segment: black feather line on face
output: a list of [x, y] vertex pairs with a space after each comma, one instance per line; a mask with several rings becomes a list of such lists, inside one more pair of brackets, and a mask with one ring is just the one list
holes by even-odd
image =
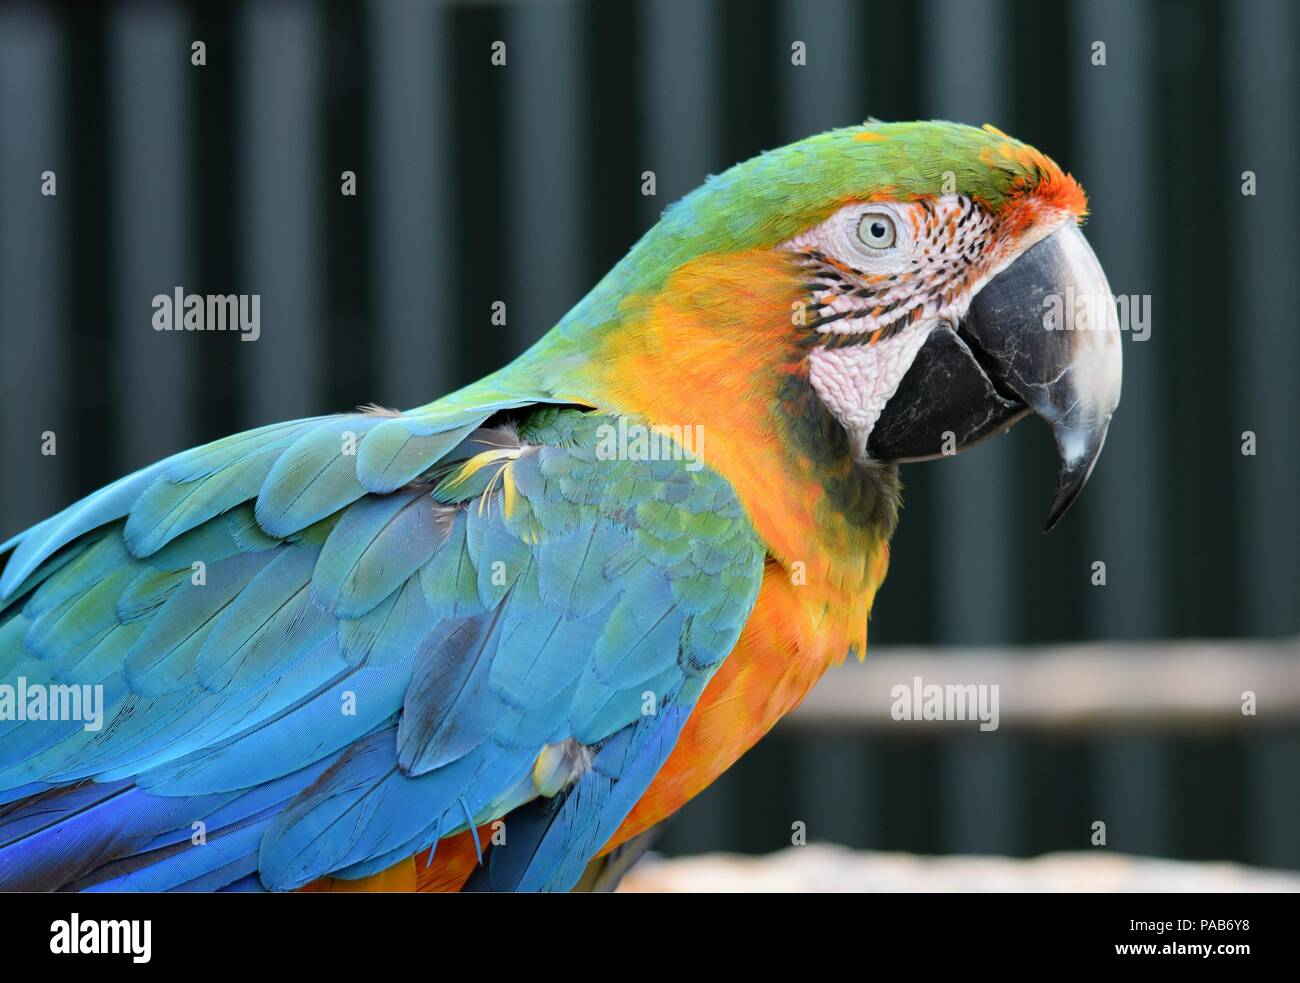
[[[807, 303], [809, 310], [828, 311], [800, 325], [810, 333], [799, 338], [799, 347], [808, 348], [818, 346], [834, 350], [886, 340], [898, 334], [911, 322], [910, 313], [918, 304], [907, 304], [912, 298], [901, 298], [883, 306], [875, 304], [838, 311], [831, 309], [826, 301], [817, 299], [827, 294], [867, 301], [874, 299], [881, 291], [869, 285], [847, 285], [851, 282], [825, 259], [819, 251], [810, 250], [801, 254], [807, 259], [801, 265], [812, 274], [809, 282], [801, 285], [811, 293]], [[870, 316], [877, 311], [877, 327], [859, 332], [824, 332], [817, 329], [838, 321]], [[897, 274], [891, 274], [879, 282], [887, 291], [897, 284]], [[880, 319], [903, 308], [896, 318], [886, 321]], [[852, 268], [852, 274], [865, 279], [868, 274]]]

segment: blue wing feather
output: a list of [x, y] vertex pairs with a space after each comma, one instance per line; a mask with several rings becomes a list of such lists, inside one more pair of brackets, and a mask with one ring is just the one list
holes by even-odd
[[[322, 875], [363, 876], [466, 828], [509, 813], [514, 851], [488, 850], [492, 885], [560, 890], [572, 885], [660, 767], [703, 684], [731, 648], [756, 596], [764, 551], [729, 488], [708, 470], [687, 474], [677, 462], [605, 461], [594, 453], [599, 417], [561, 408], [523, 412], [518, 429], [485, 427], [489, 415], [548, 398], [480, 400], [461, 394], [407, 415], [361, 413], [271, 426], [175, 456], [115, 484], [18, 537], [0, 583], [0, 682], [19, 672], [36, 682], [103, 686], [104, 726], [0, 722], [0, 862], [14, 884], [85, 889], [200, 890], [296, 887]], [[577, 741], [588, 748], [557, 788], [532, 776], [543, 749]], [[208, 822], [207, 850], [189, 847], [189, 823]], [[710, 514], [710, 533], [691, 532], [690, 515]], [[656, 699], [656, 714], [643, 714], [647, 691]]]

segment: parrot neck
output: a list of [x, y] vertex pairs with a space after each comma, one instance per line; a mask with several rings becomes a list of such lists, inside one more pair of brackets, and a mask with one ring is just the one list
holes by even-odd
[[806, 353], [798, 347], [791, 319], [792, 305], [802, 294], [797, 270], [789, 259], [768, 249], [740, 254], [709, 254], [686, 263], [669, 275], [659, 289], [627, 292], [630, 279], [617, 267], [554, 331], [505, 371], [543, 382], [556, 397], [693, 435], [703, 464], [730, 480], [773, 558], [806, 584], [822, 583], [828, 593], [809, 592], [810, 604], [844, 604], [846, 613], [865, 630], [866, 612], [884, 572], [887, 543], [896, 522], [899, 487], [894, 465], [855, 462], [847, 434], [813, 392], [808, 380]]

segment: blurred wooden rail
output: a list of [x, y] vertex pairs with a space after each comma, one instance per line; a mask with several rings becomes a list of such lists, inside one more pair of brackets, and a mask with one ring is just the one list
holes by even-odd
[[[928, 684], [998, 684], [999, 727], [1067, 730], [1253, 728], [1300, 721], [1300, 639], [1277, 642], [1185, 642], [1084, 644], [1005, 649], [934, 650], [906, 647], [869, 650], [865, 663], [852, 662], [831, 670], [789, 720], [792, 725], [808, 727], [943, 729], [976, 728], [973, 722], [897, 721], [891, 717], [892, 691], [899, 683], [912, 687], [916, 676]], [[1242, 714], [1244, 691], [1255, 693], [1256, 715]]]
[[825, 844], [811, 844], [757, 857], [715, 854], [669, 860], [651, 858], [634, 869], [619, 887], [622, 892], [955, 892], [968, 891], [991, 892], [1300, 892], [1300, 874], [1220, 862], [1184, 862], [1125, 855], [1108, 850], [1054, 853], [1030, 859], [983, 856], [931, 857], [900, 853], [860, 852]]

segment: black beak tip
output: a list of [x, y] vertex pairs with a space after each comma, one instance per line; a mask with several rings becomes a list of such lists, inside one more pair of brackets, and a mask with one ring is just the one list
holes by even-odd
[[1082, 482], [1072, 482], [1059, 485], [1052, 502], [1043, 529], [1044, 534], [1051, 532], [1076, 499], [1082, 489]]
[[1101, 442], [1082, 460], [1071, 466], [1062, 463], [1055, 492], [1044, 527], [1044, 533], [1050, 532], [1069, 509], [1078, 497], [1089, 479], [1101, 451]]

